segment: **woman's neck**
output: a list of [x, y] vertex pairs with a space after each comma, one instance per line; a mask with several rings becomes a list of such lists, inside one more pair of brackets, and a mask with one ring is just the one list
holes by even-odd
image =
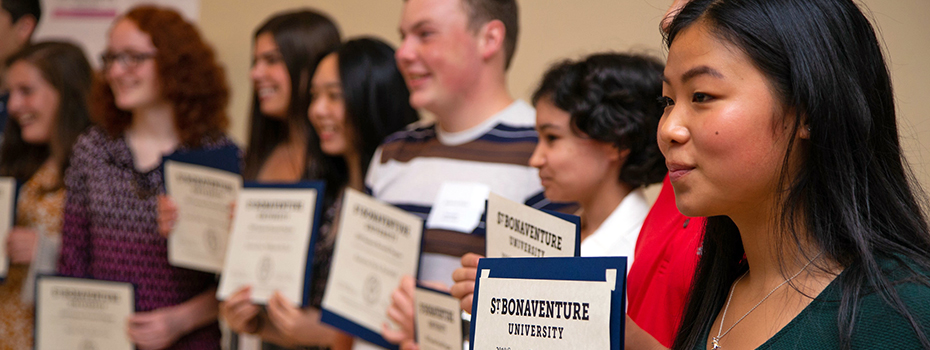
[[632, 191], [632, 187], [625, 183], [616, 180], [618, 177], [612, 177], [609, 182], [599, 187], [590, 198], [579, 202], [581, 209], [580, 215], [582, 228], [581, 231], [581, 239], [582, 241], [594, 233], [606, 220], [627, 195]]
[[133, 111], [131, 124], [125, 133], [128, 145], [133, 155], [135, 167], [139, 170], [144, 170], [153, 168], [159, 164], [163, 155], [172, 153], [180, 144], [180, 139], [176, 124], [172, 106], [167, 103], [160, 103], [153, 106], [138, 109]]
[[[736, 217], [731, 216], [739, 231], [751, 277], [747, 279], [747, 283], [758, 286], [763, 289], [782, 282], [796, 272], [803, 269], [807, 272], [798, 278], [814, 275], [822, 276], [826, 275], [828, 281], [842, 270], [831, 263], [821, 254], [822, 250], [812, 239], [802, 223], [794, 229], [797, 233], [800, 246], [788, 232], [789, 228], [780, 223], [781, 217], [774, 214], [773, 206], [761, 205], [750, 210], [747, 214]], [[823, 269], [827, 270], [828, 274], [814, 273]], [[794, 222], [803, 223], [803, 219], [799, 218]], [[809, 264], [813, 260], [818, 260]]]
[[345, 159], [348, 172], [348, 178], [347, 187], [362, 191], [364, 188], [364, 183], [361, 160], [358, 154], [354, 152], [345, 155]]
[[179, 141], [179, 137], [174, 118], [174, 112], [172, 106], [166, 102], [147, 107], [133, 110], [132, 115], [132, 121], [126, 132], [134, 137], [148, 139]]

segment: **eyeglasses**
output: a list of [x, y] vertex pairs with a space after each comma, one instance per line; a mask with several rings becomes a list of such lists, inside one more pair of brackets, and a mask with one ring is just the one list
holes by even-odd
[[112, 67], [114, 63], [120, 63], [125, 69], [132, 70], [134, 69], [144, 61], [155, 57], [155, 52], [148, 53], [126, 52], [120, 52], [116, 53], [112, 52], [106, 52], [101, 54], [100, 58], [103, 64], [103, 69], [108, 70]]

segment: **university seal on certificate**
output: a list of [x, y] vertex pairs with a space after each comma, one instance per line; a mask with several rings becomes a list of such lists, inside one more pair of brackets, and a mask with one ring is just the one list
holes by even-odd
[[167, 193], [176, 203], [178, 210], [178, 218], [168, 239], [168, 258], [171, 265], [215, 273], [222, 271], [229, 234], [231, 205], [236, 199], [242, 183], [241, 177], [237, 174], [222, 170], [195, 164], [181, 162], [168, 159], [164, 165], [165, 182]]
[[265, 304], [275, 291], [279, 291], [297, 306], [308, 305], [312, 272], [313, 248], [316, 239], [322, 207], [323, 182], [301, 182], [294, 184], [269, 184], [247, 183], [240, 193], [236, 206], [234, 220], [224, 267], [216, 297], [222, 301], [242, 287], [252, 286], [252, 301], [258, 304]]
[[397, 348], [384, 340], [380, 334], [382, 324], [389, 323], [386, 312], [391, 302], [390, 294], [404, 275], [416, 275], [423, 227], [423, 221], [416, 216], [354, 190], [347, 189], [342, 204], [330, 273], [322, 304], [322, 321], [346, 332], [387, 348]]

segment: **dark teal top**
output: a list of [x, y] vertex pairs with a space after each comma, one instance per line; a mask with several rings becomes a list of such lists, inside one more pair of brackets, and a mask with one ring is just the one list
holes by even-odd
[[[844, 276], [844, 272], [830, 284], [793, 320], [757, 349], [803, 349], [808, 350], [839, 349], [838, 310], [840, 304], [841, 292], [839, 282]], [[856, 315], [851, 341], [852, 349], [923, 349], [911, 324], [890, 306], [876, 293], [868, 293], [863, 297]], [[924, 334], [930, 336], [930, 286], [918, 282], [905, 280], [908, 276], [900, 265], [892, 261], [885, 261], [881, 263], [888, 279], [898, 282], [895, 289], [914, 319], [921, 325]], [[709, 340], [710, 332], [709, 326], [705, 331], [703, 339]], [[739, 333], [731, 333], [726, 337], [738, 337]], [[706, 341], [695, 349], [704, 349]], [[922, 272], [925, 277], [930, 277], [927, 271]], [[727, 349], [724, 342], [723, 350]], [[717, 305], [719, 310], [723, 305]]]

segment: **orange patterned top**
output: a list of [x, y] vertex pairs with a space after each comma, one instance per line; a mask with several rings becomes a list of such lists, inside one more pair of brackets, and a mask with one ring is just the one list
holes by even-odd
[[[38, 234], [55, 235], [60, 235], [61, 229], [62, 214], [65, 198], [65, 190], [61, 189], [50, 192], [44, 189], [55, 183], [57, 174], [52, 163], [47, 161], [21, 188], [17, 205], [16, 225], [34, 229]], [[20, 294], [29, 269], [29, 265], [11, 265], [7, 279], [0, 287], [0, 350], [32, 349], [33, 323], [33, 306], [22, 304]]]

